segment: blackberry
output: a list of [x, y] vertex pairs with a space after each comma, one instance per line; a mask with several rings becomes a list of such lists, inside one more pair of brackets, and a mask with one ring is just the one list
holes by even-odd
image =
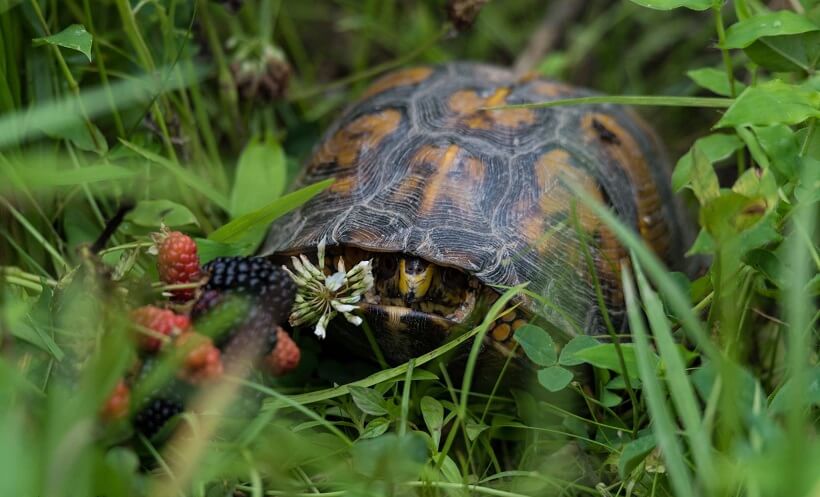
[[[142, 402], [132, 420], [135, 430], [150, 439], [159, 432], [168, 421], [185, 410], [186, 401], [191, 391], [191, 387], [173, 376], [172, 378], [164, 380], [161, 385], [151, 389], [151, 393], [147, 395], [147, 399]], [[155, 381], [160, 378], [152, 377], [151, 372], [160, 365], [161, 359], [150, 358], [143, 362], [134, 379], [135, 390], [148, 381]]]
[[276, 330], [278, 325], [287, 321], [295, 294], [295, 284], [286, 272], [266, 258], [258, 257], [220, 257], [206, 264], [203, 269], [209, 276], [202, 293], [191, 312], [197, 331], [213, 338], [215, 343], [222, 351], [222, 362], [230, 369], [237, 361], [243, 363], [240, 367], [250, 366], [272, 351], [276, 345], [277, 337]]
[[185, 407], [184, 402], [181, 396], [164, 394], [154, 397], [147, 401], [145, 406], [135, 416], [133, 422], [135, 429], [149, 439], [158, 433], [169, 420], [178, 414], [182, 413]]
[[228, 291], [251, 296], [280, 322], [286, 320], [292, 304], [296, 289], [295, 285], [288, 274], [282, 269], [264, 257], [218, 257], [204, 266], [204, 271], [209, 274], [209, 279], [203, 289], [206, 293], [210, 290]]
[[255, 314], [257, 306], [253, 305], [253, 299], [242, 295], [235, 295], [231, 293], [212, 289], [204, 292], [195, 304], [191, 312], [192, 323], [197, 331], [213, 339], [216, 345], [220, 347], [232, 336], [234, 331]]
[[224, 364], [234, 364], [239, 360], [249, 365], [253, 364], [273, 350], [277, 343], [277, 328], [278, 322], [273, 315], [257, 307], [252, 309], [250, 314], [243, 324], [233, 330], [230, 336], [224, 343], [222, 358]]

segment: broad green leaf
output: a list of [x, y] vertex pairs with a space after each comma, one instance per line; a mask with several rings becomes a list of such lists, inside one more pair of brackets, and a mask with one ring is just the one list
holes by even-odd
[[[587, 363], [599, 368], [608, 369], [623, 374], [617, 350], [614, 344], [606, 343], [575, 352], [574, 356], [582, 360]], [[638, 378], [638, 372], [634, 346], [633, 344], [621, 344], [620, 348], [623, 354], [623, 361], [627, 370], [626, 373], [630, 378]], [[655, 354], [651, 353], [653, 367], [657, 368], [658, 359]]]
[[539, 383], [551, 392], [557, 392], [565, 388], [569, 384], [573, 377], [573, 374], [568, 370], [560, 366], [552, 366], [538, 371], [537, 376]]
[[262, 142], [255, 138], [247, 144], [239, 159], [230, 199], [230, 215], [235, 218], [261, 208], [280, 197], [284, 190], [286, 178], [286, 162], [284, 153], [279, 143], [272, 137], [268, 136]]
[[712, 4], [712, 0], [631, 0], [632, 2], [644, 7], [646, 7], [658, 10], [671, 10], [677, 8], [684, 7], [693, 10], [701, 11], [709, 9]]
[[600, 391], [599, 402], [605, 407], [611, 408], [615, 407], [619, 405], [623, 402], [623, 398], [619, 395], [609, 390], [604, 389]]
[[[802, 372], [802, 377], [795, 377], [788, 379], [781, 389], [776, 393], [769, 406], [770, 413], [784, 413], [790, 410], [820, 406], [820, 367], [816, 366], [806, 371]], [[799, 391], [799, 395], [795, 395], [794, 389], [799, 382], [803, 388]], [[800, 399], [803, 405], [794, 405], [794, 399]], [[794, 378], [798, 378], [802, 381], [797, 382]]]
[[369, 388], [355, 386], [351, 386], [349, 389], [354, 402], [360, 410], [368, 414], [379, 416], [388, 414], [387, 410], [384, 406], [384, 401], [381, 395], [376, 390]]
[[547, 331], [535, 325], [527, 324], [515, 331], [514, 338], [522, 347], [529, 358], [535, 363], [541, 366], [553, 366], [556, 362], [557, 356], [553, 340]]
[[226, 244], [203, 238], [195, 238], [197, 249], [201, 264], [205, 264], [217, 257], [226, 256], [237, 256], [244, 255], [252, 251], [254, 248], [244, 244]]
[[198, 224], [196, 217], [187, 207], [168, 200], [143, 200], [138, 202], [134, 209], [127, 214], [125, 219], [137, 225], [154, 228], [159, 228], [162, 223], [170, 227], [174, 227], [194, 224]]
[[376, 438], [384, 434], [388, 429], [390, 425], [390, 419], [383, 417], [373, 419], [369, 422], [361, 434], [360, 439]]
[[811, 117], [820, 117], [820, 93], [797, 86], [788, 84], [778, 80], [774, 80], [755, 87], [747, 88], [737, 99], [715, 126], [720, 127], [754, 125], [765, 126], [773, 124], [797, 124]]
[[790, 281], [788, 267], [783, 264], [775, 253], [764, 249], [757, 248], [749, 251], [742, 256], [742, 261], [756, 270], [779, 288], [787, 288]]
[[472, 441], [476, 440], [480, 434], [490, 427], [482, 423], [478, 423], [468, 422], [465, 426], [465, 430], [467, 434], [468, 440]]
[[70, 49], [75, 50], [84, 54], [90, 62], [92, 59], [91, 51], [92, 47], [92, 37], [82, 25], [78, 24], [73, 24], [60, 32], [50, 36], [41, 38], [35, 38], [33, 41], [36, 46], [47, 44], [64, 47]]
[[743, 143], [735, 134], [714, 133], [705, 137], [701, 138], [696, 141], [697, 146], [707, 157], [713, 163], [729, 158], [733, 153], [742, 147]]
[[712, 164], [726, 159], [743, 146], [743, 142], [734, 135], [719, 133], [715, 133], [702, 138], [698, 139], [690, 150], [680, 158], [673, 172], [672, 179], [672, 183], [674, 191], [679, 191], [689, 185], [692, 180], [693, 169], [694, 163], [693, 158], [695, 149], [701, 151]]
[[460, 471], [458, 466], [449, 455], [445, 457], [441, 466], [441, 472], [443, 477], [444, 475], [445, 481], [452, 483], [457, 483], [461, 484], [463, 482], [463, 478]]
[[720, 188], [718, 178], [710, 160], [700, 149], [696, 147], [693, 152], [692, 163], [692, 172], [690, 180], [690, 186], [701, 205], [718, 196]]
[[[727, 76], [726, 72], [713, 68], [703, 68], [699, 69], [687, 71], [687, 75], [698, 85], [719, 95], [726, 96], [732, 96], [732, 91]], [[746, 87], [743, 83], [736, 81], [734, 82], [735, 94], [741, 93]]]
[[766, 208], [767, 212], [774, 208], [778, 202], [778, 187], [773, 174], [770, 169], [748, 169], [737, 179], [732, 187], [732, 191], [739, 193], [748, 197], [762, 198], [766, 203]]
[[690, 256], [700, 254], [713, 254], [716, 248], [715, 243], [713, 238], [705, 229], [701, 229], [692, 245], [686, 253], [687, 256]]
[[444, 411], [441, 403], [433, 397], [425, 396], [420, 400], [420, 407], [422, 415], [428, 430], [433, 440], [434, 446], [438, 448], [440, 441], [443, 424], [443, 415]]
[[392, 433], [388, 433], [379, 437], [355, 442], [351, 450], [352, 459], [351, 466], [354, 471], [371, 479], [397, 482], [401, 482], [417, 478], [428, 458], [428, 446], [423, 436], [413, 433], [400, 437]]
[[787, 35], [791, 35], [820, 30], [820, 28], [809, 20], [807, 16], [802, 16], [789, 10], [780, 10], [772, 13], [757, 15], [731, 25], [726, 31], [726, 36], [722, 48], [735, 49], [744, 48], [763, 37]]
[[702, 206], [700, 213], [700, 220], [701, 224], [717, 242], [725, 242], [733, 238], [739, 233], [747, 229], [760, 220], [766, 209], [765, 201], [761, 199], [754, 199], [738, 193], [729, 191], [723, 192], [720, 196], [709, 201]]
[[596, 346], [601, 343], [594, 338], [586, 335], [579, 335], [568, 342], [563, 348], [560, 355], [559, 364], [563, 366], [573, 366], [585, 363], [582, 359], [575, 357], [575, 353], [584, 349]]
[[799, 167], [799, 153], [800, 147], [795, 134], [790, 127], [782, 124], [774, 124], [774, 125], [762, 127], [752, 127], [753, 131], [760, 145], [771, 160], [771, 163], [776, 172], [786, 181], [792, 179]]
[[773, 211], [749, 228], [740, 233], [736, 250], [741, 254], [744, 254], [751, 250], [765, 246], [782, 240], [782, 235], [778, 232], [776, 224], [777, 215]]
[[[622, 375], [617, 375], [605, 385], [605, 388], [611, 390], [626, 390], [626, 378]], [[640, 380], [633, 377], [630, 381], [630, 387], [634, 389], [640, 389]]]
[[817, 64], [820, 53], [820, 31], [812, 31], [796, 35], [776, 36], [761, 38], [744, 49], [747, 56], [761, 66], [775, 72], [797, 72], [802, 71], [811, 72]]
[[215, 241], [226, 243], [242, 240], [249, 230], [259, 226], [266, 226], [274, 220], [287, 212], [296, 208], [332, 184], [335, 178], [330, 178], [306, 187], [279, 198], [262, 208], [239, 217], [221, 227], [210, 234], [209, 239]]
[[724, 370], [720, 370], [716, 365], [710, 362], [706, 363], [690, 374], [690, 378], [701, 399], [706, 403], [713, 394], [713, 388], [723, 389], [728, 381], [733, 385], [732, 395], [726, 399], [734, 404], [739, 413], [751, 413], [754, 409], [757, 402], [756, 393], [763, 391], [755, 376], [747, 369], [732, 361], [725, 361]]
[[638, 464], [643, 461], [648, 454], [656, 447], [657, 443], [654, 435], [649, 434], [627, 443], [622, 450], [618, 462], [618, 469], [619, 475], [622, 479], [626, 479], [627, 477]]

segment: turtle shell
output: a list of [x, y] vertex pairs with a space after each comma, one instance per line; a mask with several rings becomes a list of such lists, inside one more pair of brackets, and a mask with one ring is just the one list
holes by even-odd
[[[534, 77], [519, 78], [506, 69], [473, 63], [452, 63], [444, 65], [416, 67], [393, 72], [376, 81], [330, 128], [297, 181], [296, 188], [334, 177], [332, 186], [273, 224], [263, 254], [309, 252], [324, 238], [328, 246], [343, 245], [379, 252], [402, 252], [466, 271], [488, 285], [514, 285], [529, 281], [528, 288], [545, 299], [525, 299], [525, 305], [571, 335], [603, 332], [591, 267], [599, 281], [609, 310], [616, 314], [624, 308], [620, 284], [620, 263], [628, 255], [611, 232], [579, 201], [567, 183], [579, 184], [591, 197], [609, 206], [624, 222], [633, 227], [659, 256], [672, 265], [681, 262], [684, 243], [680, 215], [670, 189], [668, 164], [652, 131], [627, 109], [612, 105], [588, 105], [486, 110], [494, 106], [530, 103], [592, 95], [589, 91]], [[592, 263], [585, 257], [584, 243]]]

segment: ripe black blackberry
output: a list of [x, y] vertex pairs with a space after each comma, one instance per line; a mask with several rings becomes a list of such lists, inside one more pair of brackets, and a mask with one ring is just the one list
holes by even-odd
[[[173, 376], [152, 391], [138, 409], [133, 419], [133, 425], [136, 431], [150, 439], [159, 432], [168, 421], [185, 410], [187, 399], [191, 391], [191, 387]], [[144, 361], [134, 379], [136, 389], [145, 381], [154, 381], [150, 373], [157, 367], [161, 360], [152, 358]]]
[[238, 360], [248, 365], [254, 364], [260, 359], [272, 351], [277, 344], [277, 328], [278, 322], [273, 315], [258, 307], [253, 309], [248, 319], [234, 330], [222, 348], [222, 358], [225, 364], [235, 364]]
[[277, 265], [262, 257], [220, 257], [206, 264], [203, 269], [209, 276], [200, 298], [192, 309], [192, 319], [197, 330], [213, 338], [215, 343], [222, 351], [222, 359], [227, 368], [249, 367], [273, 350], [277, 341], [276, 329], [278, 325], [287, 322], [296, 289], [291, 277]]
[[296, 290], [294, 282], [284, 270], [265, 258], [261, 257], [243, 257], [219, 257], [205, 265], [203, 269], [210, 276], [203, 290], [206, 294], [209, 290], [229, 291], [251, 296], [267, 308], [270, 313], [279, 320], [287, 319]]
[[184, 400], [181, 396], [165, 393], [148, 400], [145, 405], [135, 416], [133, 422], [135, 430], [149, 439], [158, 433], [167, 422], [175, 416], [183, 412], [185, 408]]

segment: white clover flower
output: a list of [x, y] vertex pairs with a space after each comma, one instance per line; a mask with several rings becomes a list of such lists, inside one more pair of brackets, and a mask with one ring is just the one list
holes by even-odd
[[361, 325], [362, 318], [353, 314], [363, 295], [374, 286], [371, 260], [360, 262], [346, 272], [344, 261], [340, 257], [337, 267], [337, 271], [329, 276], [323, 273], [326, 243], [324, 239], [318, 244], [318, 265], [314, 265], [306, 256], [292, 257], [293, 271], [283, 266], [284, 270], [289, 274], [297, 286], [297, 293], [289, 321], [292, 326], [308, 325], [315, 324], [314, 333], [321, 338], [325, 338], [327, 325], [337, 314], [341, 314], [347, 321], [357, 326]]

